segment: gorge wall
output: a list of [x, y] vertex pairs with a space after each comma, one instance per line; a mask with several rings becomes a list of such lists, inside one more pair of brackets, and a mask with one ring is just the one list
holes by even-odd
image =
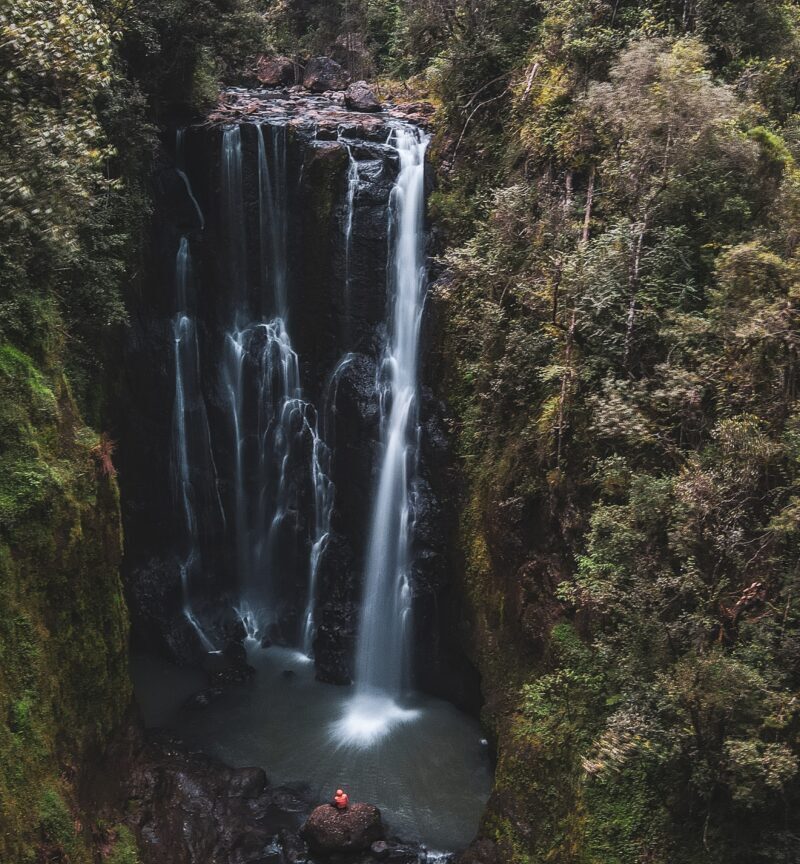
[[4, 861], [25, 863], [40, 860], [36, 855], [65, 852], [75, 862], [90, 862], [95, 839], [73, 817], [79, 806], [78, 781], [124, 719], [132, 696], [128, 675], [128, 621], [119, 572], [122, 550], [118, 491], [111, 467], [109, 445], [83, 424], [56, 352], [37, 365], [33, 358], [7, 345], [0, 348], [0, 424], [4, 441], [0, 461], [0, 641], [0, 857]]

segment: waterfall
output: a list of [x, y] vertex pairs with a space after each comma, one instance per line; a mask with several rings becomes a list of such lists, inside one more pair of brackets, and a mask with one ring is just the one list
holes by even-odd
[[352, 232], [355, 200], [359, 184], [359, 174], [358, 163], [353, 154], [351, 146], [347, 145], [349, 163], [347, 179], [348, 183], [347, 196], [347, 205], [345, 223], [345, 303], [349, 306], [350, 298], [351, 275], [350, 271], [351, 259]]
[[310, 554], [307, 593], [307, 602], [303, 621], [302, 650], [307, 656], [311, 656], [316, 627], [315, 614], [318, 569], [329, 538], [331, 518], [334, 500], [334, 486], [329, 478], [331, 453], [327, 445], [318, 434], [316, 424], [308, 428], [313, 437], [312, 456], [312, 480], [314, 492], [314, 531]]
[[205, 634], [194, 614], [191, 601], [191, 577], [201, 566], [201, 560], [197, 514], [195, 510], [195, 495], [190, 472], [191, 462], [187, 420], [191, 409], [190, 401], [197, 399], [205, 421], [205, 411], [199, 388], [199, 355], [194, 321], [189, 314], [189, 281], [191, 277], [190, 249], [188, 238], [184, 235], [180, 240], [176, 261], [176, 294], [178, 310], [173, 320], [173, 334], [175, 349], [175, 387], [173, 413], [172, 461], [178, 495], [183, 513], [185, 550], [180, 567], [184, 615], [196, 632], [204, 648], [212, 653], [216, 648]]
[[360, 691], [380, 691], [393, 696], [400, 696], [407, 674], [407, 651], [411, 609], [409, 580], [410, 460], [416, 456], [416, 408], [419, 329], [425, 280], [423, 238], [424, 196], [424, 158], [428, 140], [411, 129], [399, 128], [396, 134], [401, 169], [390, 202], [390, 239], [391, 336], [377, 384], [382, 414], [383, 456], [367, 554], [364, 593], [356, 658], [356, 682]]
[[236, 325], [241, 326], [248, 321], [248, 310], [246, 286], [246, 245], [243, 186], [241, 128], [237, 125], [227, 127], [223, 130], [221, 159], [222, 179], [222, 226], [227, 255], [228, 275], [236, 299], [235, 320]]
[[376, 386], [381, 408], [382, 458], [367, 551], [355, 668], [356, 697], [335, 733], [343, 742], [364, 744], [373, 741], [394, 724], [415, 715], [401, 708], [396, 701], [408, 684], [409, 640], [411, 633], [410, 546], [412, 481], [417, 458], [418, 442], [416, 416], [419, 333], [425, 285], [424, 246], [424, 161], [428, 138], [416, 130], [402, 126], [394, 131], [401, 169], [391, 196], [389, 212], [391, 332]]
[[[286, 322], [289, 312], [288, 283], [288, 236], [287, 127], [277, 124], [256, 126], [258, 143], [258, 219], [262, 315], [270, 310], [274, 318], [253, 322], [247, 299], [241, 127], [228, 127], [223, 131], [221, 160], [222, 214], [227, 241], [228, 269], [236, 300], [232, 328], [226, 336], [223, 363], [223, 386], [227, 396], [233, 440], [236, 557], [240, 589], [239, 613], [250, 639], [257, 641], [281, 635], [282, 581], [289, 576], [284, 542], [290, 537], [307, 545], [307, 595], [295, 641], [306, 656], [311, 654], [315, 632], [316, 586], [320, 563], [328, 540], [334, 491], [330, 476], [330, 451], [319, 433], [315, 407], [303, 397], [297, 353], [293, 349]], [[308, 536], [298, 537], [300, 507], [297, 470], [308, 473], [313, 511]], [[256, 436], [247, 432], [255, 417]]]
[[179, 128], [176, 133], [176, 172], [183, 183], [197, 215], [200, 228], [203, 231], [205, 227], [205, 220], [201, 209], [192, 189], [186, 170], [184, 152], [185, 128]]
[[[299, 360], [290, 339], [289, 230], [288, 130], [285, 124], [267, 123], [252, 126], [257, 144], [257, 223], [245, 220], [242, 126], [224, 127], [221, 145], [221, 229], [230, 294], [229, 325], [222, 348], [220, 377], [228, 415], [233, 539], [239, 588], [239, 612], [250, 639], [291, 641], [308, 656], [312, 651], [316, 628], [315, 614], [320, 567], [329, 541], [335, 490], [331, 479], [334, 418], [339, 379], [354, 357], [347, 353], [334, 370], [323, 393], [320, 414], [303, 393]], [[390, 707], [384, 715], [397, 720], [409, 714], [395, 704], [408, 684], [411, 619], [410, 552], [413, 521], [413, 488], [417, 459], [417, 371], [420, 318], [425, 284], [423, 237], [424, 221], [424, 161], [428, 138], [411, 127], [397, 126], [392, 132], [401, 167], [389, 200], [388, 337], [375, 385], [380, 410], [382, 451], [365, 559], [363, 600], [360, 613], [355, 671], [357, 697], [378, 696]], [[351, 247], [356, 198], [361, 177], [353, 149], [347, 145], [349, 161], [345, 221], [345, 296], [349, 292]], [[258, 285], [249, 285], [246, 230], [248, 224], [258, 226]], [[298, 610], [296, 583], [305, 568], [305, 594]]]
[[259, 225], [260, 229], [261, 270], [265, 288], [271, 283], [275, 316], [287, 317], [287, 270], [288, 260], [287, 237], [288, 208], [287, 193], [287, 132], [285, 126], [277, 125], [269, 126], [271, 145], [269, 157], [263, 124], [258, 124]]

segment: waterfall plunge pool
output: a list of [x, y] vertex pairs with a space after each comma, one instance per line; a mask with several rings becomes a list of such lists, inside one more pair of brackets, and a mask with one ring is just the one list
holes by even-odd
[[204, 676], [195, 670], [181, 669], [162, 660], [139, 654], [131, 662], [138, 703], [149, 727], [160, 726], [176, 731], [185, 741], [234, 767], [263, 766], [272, 785], [300, 785], [312, 800], [328, 801], [339, 786], [347, 790], [352, 800], [374, 803], [381, 809], [390, 834], [425, 844], [430, 850], [455, 851], [464, 848], [474, 837], [492, 785], [490, 756], [478, 723], [445, 701], [417, 693], [402, 705], [365, 705], [351, 688], [316, 682], [312, 662], [297, 652], [275, 646], [249, 650], [249, 661], [257, 670], [252, 682], [227, 688], [224, 695], [203, 709], [183, 707], [187, 697], [206, 686]]

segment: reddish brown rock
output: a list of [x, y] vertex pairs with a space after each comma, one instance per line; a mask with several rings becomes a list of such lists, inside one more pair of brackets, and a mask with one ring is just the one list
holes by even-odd
[[296, 83], [299, 76], [299, 67], [292, 59], [284, 56], [275, 56], [271, 57], [262, 55], [258, 58], [256, 66], [256, 77], [260, 83], [268, 87], [284, 86]]
[[303, 85], [306, 89], [316, 93], [321, 93], [327, 91], [341, 91], [346, 89], [349, 83], [349, 74], [340, 64], [328, 57], [317, 57], [310, 60], [306, 65], [303, 80]]
[[344, 95], [345, 103], [348, 109], [361, 112], [377, 112], [382, 110], [382, 106], [380, 102], [377, 98], [373, 89], [366, 81], [358, 81], [349, 85]]
[[385, 836], [379, 808], [365, 803], [354, 803], [344, 810], [340, 810], [329, 804], [319, 806], [311, 814], [301, 829], [301, 833], [313, 851], [326, 854], [341, 852], [355, 852], [367, 850], [371, 845]]

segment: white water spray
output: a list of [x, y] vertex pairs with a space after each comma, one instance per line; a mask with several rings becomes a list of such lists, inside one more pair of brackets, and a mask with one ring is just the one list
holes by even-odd
[[411, 498], [417, 446], [416, 417], [419, 334], [425, 283], [424, 248], [424, 163], [428, 137], [412, 128], [403, 127], [396, 129], [396, 144], [400, 159], [400, 171], [390, 202], [390, 259], [391, 335], [377, 383], [382, 415], [383, 455], [367, 553], [364, 591], [359, 626], [355, 672], [356, 694], [346, 714], [334, 731], [341, 743], [367, 745], [397, 724], [413, 718], [415, 712], [404, 709], [396, 702], [408, 684], [412, 608], [410, 582]]
[[199, 355], [194, 323], [189, 313], [190, 248], [188, 238], [184, 236], [180, 240], [176, 261], [176, 292], [178, 311], [173, 320], [173, 334], [175, 349], [175, 390], [173, 410], [173, 464], [176, 475], [175, 480], [183, 512], [186, 549], [185, 557], [180, 566], [183, 607], [183, 613], [194, 629], [204, 648], [210, 652], [217, 650], [201, 627], [193, 611], [190, 592], [191, 588], [190, 582], [192, 573], [201, 566], [197, 520], [194, 503], [194, 492], [190, 472], [190, 453], [187, 423], [189, 408], [187, 397], [187, 384], [200, 404], [205, 419], [205, 412], [199, 389]]
[[[226, 336], [223, 376], [234, 438], [237, 566], [241, 591], [239, 611], [249, 639], [258, 642], [280, 626], [281, 580], [284, 575], [283, 540], [298, 536], [298, 492], [293, 470], [310, 450], [306, 465], [313, 494], [313, 521], [308, 538], [307, 597], [296, 639], [305, 656], [311, 654], [315, 632], [316, 583], [320, 564], [328, 540], [334, 488], [330, 478], [330, 452], [318, 432], [317, 412], [302, 395], [298, 357], [293, 348], [286, 323], [289, 310], [288, 281], [287, 127], [280, 125], [258, 125], [258, 167], [259, 241], [262, 293], [258, 314], [272, 313], [274, 318], [253, 323], [247, 301], [244, 233], [241, 128], [225, 128], [222, 143], [222, 214], [227, 226], [229, 269], [238, 300], [233, 315], [234, 326]], [[245, 436], [246, 418], [257, 417], [255, 444]]]

